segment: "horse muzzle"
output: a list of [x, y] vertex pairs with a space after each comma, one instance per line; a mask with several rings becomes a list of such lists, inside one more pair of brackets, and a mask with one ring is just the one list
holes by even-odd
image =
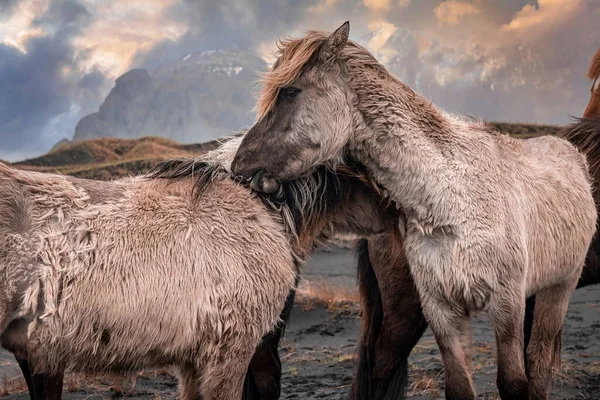
[[273, 177], [269, 174], [266, 174], [263, 170], [259, 170], [253, 174], [251, 180], [253, 189], [256, 191], [268, 194], [276, 193], [279, 190], [280, 186], [279, 182]]

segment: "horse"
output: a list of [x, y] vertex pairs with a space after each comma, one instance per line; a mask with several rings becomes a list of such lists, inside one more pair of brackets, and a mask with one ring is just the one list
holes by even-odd
[[[409, 268], [400, 242], [394, 239], [394, 232], [381, 234], [369, 239], [362, 239], [356, 250], [358, 262], [359, 288], [363, 305], [363, 322], [358, 353], [357, 370], [354, 377], [351, 396], [352, 400], [367, 399], [381, 400], [385, 398], [399, 400], [404, 399], [408, 381], [408, 356], [426, 329], [427, 324], [422, 314], [420, 303], [415, 300], [416, 294], [412, 278], [408, 272]], [[559, 134], [585, 153], [589, 163], [594, 188], [600, 187], [600, 108], [593, 105], [600, 100], [600, 91], [594, 91], [596, 80], [600, 74], [600, 48], [593, 58], [588, 69], [588, 77], [593, 80], [591, 99], [584, 112], [583, 117], [561, 130]], [[597, 231], [588, 250], [584, 268], [577, 284], [577, 288], [600, 283], [600, 232]], [[524, 325], [525, 351], [531, 335], [534, 313], [535, 295], [527, 299]], [[554, 353], [554, 365], [560, 368], [561, 333], [556, 338]], [[393, 290], [379, 288], [378, 280], [384, 282], [395, 282]], [[594, 190], [596, 204], [600, 204], [598, 191]], [[384, 310], [384, 304], [393, 304], [393, 307], [387, 306]], [[395, 308], [402, 312], [394, 312]]]
[[0, 306], [0, 343], [27, 364], [34, 395], [40, 398], [59, 398], [61, 393], [38, 394], [32, 376], [46, 377], [44, 389], [60, 389], [65, 368], [87, 372], [129, 372], [148, 366], [174, 366], [179, 369], [180, 393], [183, 399], [199, 398], [240, 399], [250, 360], [261, 338], [274, 328], [285, 302], [298, 279], [299, 266], [317, 244], [335, 230], [365, 234], [382, 231], [392, 217], [373, 192], [376, 188], [354, 167], [344, 176], [323, 168], [308, 177], [281, 187], [277, 195], [261, 196], [233, 181], [223, 163], [228, 151], [216, 151], [200, 160], [173, 160], [162, 163], [148, 175], [105, 182], [17, 170], [0, 163], [0, 264], [4, 270]]
[[[412, 349], [421, 337], [427, 325], [421, 311], [420, 303], [415, 301], [414, 285], [400, 243], [392, 238], [394, 234], [381, 234], [379, 238], [363, 239], [357, 250], [358, 255], [359, 287], [363, 304], [363, 326], [358, 354], [357, 369], [353, 383], [351, 396], [352, 400], [367, 399], [381, 400], [385, 397], [400, 400], [404, 398], [408, 380], [407, 361]], [[594, 188], [600, 187], [600, 107], [593, 106], [600, 98], [600, 91], [594, 90], [597, 78], [600, 74], [600, 48], [593, 58], [588, 69], [588, 77], [593, 80], [591, 99], [584, 112], [582, 119], [577, 119], [563, 130], [559, 134], [585, 153], [590, 165]], [[597, 231], [588, 250], [584, 268], [577, 284], [577, 288], [600, 283], [600, 232]], [[535, 296], [531, 296], [527, 301], [524, 325], [525, 351], [531, 335], [534, 314]], [[375, 275], [379, 275], [379, 280], [386, 282], [394, 281], [400, 287], [394, 291], [385, 290], [381, 292]], [[554, 353], [554, 365], [560, 368], [561, 333], [556, 338]], [[396, 304], [394, 308], [383, 309], [383, 304], [393, 300]], [[596, 204], [600, 204], [597, 189], [594, 193]], [[364, 279], [365, 276], [373, 276], [373, 279]], [[392, 312], [399, 308], [402, 312]]]
[[[427, 328], [427, 323], [422, 313], [421, 306], [409, 269], [397, 231], [393, 230], [360, 241], [356, 248], [359, 290], [362, 304], [362, 320], [361, 339], [359, 344], [357, 367], [353, 382], [351, 396], [351, 400], [378, 400], [389, 399], [400, 400], [405, 398], [408, 381], [408, 356]], [[559, 135], [568, 140], [585, 153], [589, 161], [594, 188], [600, 187], [600, 116], [579, 119], [562, 130]], [[588, 250], [584, 267], [577, 284], [577, 288], [600, 283], [600, 232], [597, 231]], [[524, 323], [524, 356], [531, 336], [534, 317], [535, 295], [527, 299]], [[555, 367], [560, 367], [561, 333], [556, 336], [553, 359]], [[598, 205], [599, 193], [596, 189], [594, 193]]]
[[[259, 117], [242, 141], [231, 166], [233, 175], [252, 181], [256, 190], [273, 194], [282, 183], [302, 176], [321, 164], [334, 168], [348, 158], [363, 164], [370, 176], [405, 213], [403, 247], [420, 298], [423, 313], [435, 336], [444, 363], [446, 399], [475, 399], [468, 354], [463, 351], [470, 347], [470, 314], [486, 310], [494, 326], [498, 351], [498, 388], [502, 399], [547, 399], [550, 387], [554, 344], [562, 326], [571, 293], [577, 284], [596, 225], [596, 210], [585, 156], [565, 139], [550, 136], [521, 140], [503, 134], [484, 123], [445, 113], [403, 84], [361, 46], [348, 39], [349, 26], [347, 22], [331, 34], [312, 31], [300, 38], [280, 42], [278, 60], [264, 78], [258, 105]], [[534, 323], [525, 366], [523, 322], [526, 298], [536, 294]]]

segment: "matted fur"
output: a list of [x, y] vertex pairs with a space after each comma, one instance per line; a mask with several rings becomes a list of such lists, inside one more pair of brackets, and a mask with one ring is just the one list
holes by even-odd
[[596, 184], [600, 183], [600, 116], [594, 116], [594, 117], [578, 119], [564, 130], [562, 136], [577, 147], [582, 152], [586, 155], [589, 165], [589, 170], [592, 178]]
[[[281, 216], [284, 229], [292, 239], [292, 246], [300, 260], [304, 259], [313, 248], [323, 242], [334, 232], [348, 231], [364, 234], [379, 230], [380, 222], [378, 217], [372, 221], [355, 221], [347, 210], [342, 213], [338, 212], [342, 203], [353, 209], [362, 206], [371, 213], [374, 208], [389, 209], [390, 201], [384, 198], [379, 186], [366, 175], [360, 165], [342, 165], [334, 172], [328, 167], [320, 167], [304, 177], [280, 186], [276, 193], [266, 196], [258, 196], [264, 205]], [[160, 164], [150, 173], [150, 177], [164, 179], [179, 179], [192, 176], [196, 181], [195, 195], [200, 196], [211, 181], [230, 175], [230, 168], [233, 157], [244, 136], [236, 136], [228, 139], [217, 149], [196, 160], [188, 159], [179, 159], [167, 161]], [[359, 200], [363, 199], [349, 198], [364, 191], [376, 195], [380, 199], [369, 200], [361, 204]], [[317, 236], [309, 227], [318, 227], [319, 232]], [[311, 231], [311, 235], [306, 236], [307, 230]], [[309, 241], [315, 243], [307, 247]]]
[[[190, 178], [175, 183], [141, 177], [124, 179], [109, 183], [92, 182], [54, 175], [19, 171], [0, 164], [0, 265], [2, 269], [2, 344], [30, 362], [37, 372], [55, 373], [65, 366], [82, 371], [130, 371], [146, 366], [176, 365], [189, 380], [183, 380], [182, 397], [193, 398], [200, 392], [206, 399], [239, 398], [247, 364], [262, 336], [274, 327], [289, 291], [294, 285], [297, 271], [288, 238], [278, 218], [246, 189], [228, 179], [214, 180], [197, 200], [191, 195], [194, 183]], [[104, 198], [96, 198], [92, 193], [94, 185], [104, 185]]]
[[175, 365], [181, 370], [182, 398], [239, 398], [249, 360], [262, 336], [274, 327], [287, 295], [296, 283], [298, 260], [306, 257], [318, 241], [336, 228], [361, 233], [382, 231], [389, 216], [385, 206], [371, 200], [374, 188], [358, 170], [347, 169], [348, 174], [339, 178], [323, 167], [297, 182], [284, 185], [277, 197], [257, 195], [231, 180], [227, 169], [240, 141], [233, 139], [201, 159], [165, 161], [148, 175], [109, 182], [97, 182], [62, 176], [21, 171], [0, 164], [0, 263], [3, 272], [0, 296], [0, 319], [1, 343], [37, 372], [59, 376], [65, 367], [83, 371], [104, 372], [132, 371], [147, 366]]
[[[405, 252], [422, 302], [424, 314], [433, 330], [444, 359], [447, 399], [473, 399], [474, 393], [470, 372], [469, 316], [474, 311], [487, 310], [495, 326], [499, 359], [498, 385], [502, 398], [545, 398], [548, 392], [552, 350], [566, 312], [569, 296], [576, 284], [596, 225], [596, 213], [585, 157], [564, 139], [549, 137], [519, 140], [498, 132], [481, 122], [445, 113], [387, 72], [368, 51], [348, 39], [348, 23], [330, 35], [312, 32], [300, 39], [309, 42], [316, 52], [300, 70], [298, 78], [287, 84], [302, 91], [296, 96], [284, 96], [252, 127], [244, 138], [232, 165], [233, 173], [240, 176], [283, 181], [292, 180], [314, 167], [345, 155], [364, 164], [371, 177], [385, 189], [406, 215]], [[526, 297], [536, 293], [536, 313], [531, 342], [528, 348], [528, 381], [523, 362], [523, 319]], [[286, 67], [280, 59], [273, 71]]]

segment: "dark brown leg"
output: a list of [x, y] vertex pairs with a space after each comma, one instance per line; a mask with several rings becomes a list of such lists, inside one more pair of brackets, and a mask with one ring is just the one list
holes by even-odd
[[27, 360], [15, 356], [27, 384], [31, 400], [43, 399], [44, 400], [60, 400], [62, 395], [64, 375], [64, 371], [55, 375], [41, 374], [32, 374], [32, 368]]
[[374, 270], [380, 287], [383, 312], [383, 321], [379, 335], [375, 344], [373, 359], [372, 384], [374, 391], [374, 399], [381, 400], [387, 396], [396, 399], [404, 398], [405, 387], [400, 391], [396, 390], [394, 373], [400, 369], [404, 368], [404, 387], [408, 382], [408, 358], [413, 348], [420, 339], [427, 327], [427, 323], [422, 313], [421, 304], [399, 238], [389, 235], [386, 241], [372, 243], [370, 247], [370, 252]]
[[357, 248], [359, 283], [363, 312], [362, 336], [359, 352], [358, 369], [353, 383], [351, 399], [356, 400], [380, 400], [386, 398], [397, 400], [404, 399], [408, 380], [408, 358], [413, 348], [421, 337], [427, 326], [416, 289], [402, 248], [401, 239], [396, 233], [390, 232], [359, 243]]
[[54, 400], [60, 400], [62, 396], [64, 373], [63, 371], [55, 375], [41, 374], [34, 374], [32, 377], [32, 381], [34, 389], [35, 399]]
[[280, 398], [281, 384], [281, 371], [282, 367], [278, 351], [280, 342], [283, 337], [287, 323], [289, 323], [295, 297], [295, 291], [291, 291], [286, 301], [286, 303], [281, 315], [282, 322], [278, 326], [276, 330], [266, 335], [252, 357], [245, 380], [244, 385], [243, 400], [276, 400]]
[[35, 400], [34, 388], [33, 386], [31, 372], [28, 361], [19, 357], [15, 356], [15, 358], [21, 370], [27, 385], [31, 400]]

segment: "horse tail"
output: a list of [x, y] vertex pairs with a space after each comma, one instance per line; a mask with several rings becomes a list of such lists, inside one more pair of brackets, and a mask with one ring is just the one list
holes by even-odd
[[381, 299], [381, 295], [375, 273], [369, 257], [368, 241], [365, 239], [358, 241], [356, 248], [358, 283], [361, 301], [362, 315], [362, 336], [358, 351], [358, 362], [356, 376], [352, 393], [352, 400], [372, 398], [373, 391], [371, 387], [371, 376], [373, 365], [373, 350], [383, 322], [383, 307]]
[[588, 70], [588, 77], [589, 79], [594, 81], [595, 82], [600, 76], [600, 48], [599, 48], [592, 59]]

